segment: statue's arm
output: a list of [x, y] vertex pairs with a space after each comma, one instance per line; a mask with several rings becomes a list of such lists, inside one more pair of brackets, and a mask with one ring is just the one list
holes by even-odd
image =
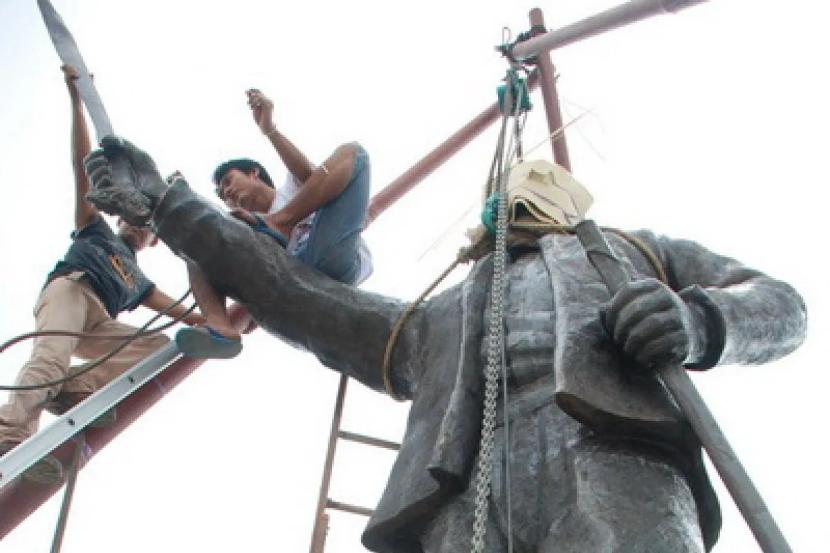
[[[243, 304], [260, 326], [270, 333], [310, 351], [325, 365], [356, 379], [375, 390], [384, 391], [381, 369], [384, 352], [393, 327], [406, 307], [399, 300], [360, 290], [333, 280], [291, 257], [271, 238], [217, 209], [192, 191], [183, 180], [179, 180], [166, 193], [154, 211], [152, 223], [159, 236], [175, 253], [196, 263], [215, 288]], [[401, 334], [395, 349], [393, 381], [398, 392], [406, 396], [411, 389], [412, 376], [417, 357], [413, 352], [418, 339], [417, 332], [420, 313], [416, 312]]]
[[[696, 242], [659, 237], [655, 239], [667, 272], [669, 283], [686, 301], [705, 313], [710, 349], [717, 350], [700, 369], [717, 364], [759, 364], [779, 358], [793, 351], [802, 343], [806, 330], [806, 309], [802, 298], [790, 284], [772, 278], [757, 270], [747, 267], [734, 259], [713, 253]], [[722, 343], [716, 345], [718, 332]]]

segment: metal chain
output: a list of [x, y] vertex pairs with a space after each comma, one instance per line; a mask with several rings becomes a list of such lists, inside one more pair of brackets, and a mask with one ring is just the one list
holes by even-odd
[[[506, 183], [510, 170], [510, 159], [499, 169], [494, 192], [497, 198], [497, 216], [495, 240], [493, 274], [490, 298], [490, 309], [487, 351], [487, 365], [485, 369], [485, 392], [476, 486], [476, 495], [471, 553], [481, 553], [484, 548], [493, 463], [493, 444], [494, 440], [499, 379], [504, 363], [504, 300], [506, 288], [506, 259], [507, 213]], [[504, 116], [497, 153], [500, 163], [504, 158], [504, 138], [508, 116]], [[510, 95], [508, 91], [505, 103], [511, 105]], [[518, 117], [514, 115], [518, 126]], [[511, 90], [510, 82], [507, 90]]]

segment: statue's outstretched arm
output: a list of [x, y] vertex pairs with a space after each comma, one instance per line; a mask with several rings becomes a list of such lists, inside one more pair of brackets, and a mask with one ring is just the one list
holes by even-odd
[[[224, 213], [193, 192], [182, 178], [168, 186], [158, 174], [150, 157], [127, 142], [104, 144], [105, 150], [93, 152], [86, 163], [93, 187], [90, 199], [104, 211], [119, 215], [134, 223], [150, 223], [160, 238], [178, 255], [195, 263], [218, 291], [240, 302], [265, 330], [314, 353], [325, 365], [348, 375], [379, 391], [384, 389], [381, 372], [384, 350], [392, 328], [405, 307], [400, 301], [360, 290], [333, 280], [291, 257], [270, 237], [254, 231], [250, 226]], [[417, 339], [414, 333], [418, 325], [408, 325], [409, 329], [401, 335], [396, 350], [393, 379], [396, 389], [404, 393], [411, 387], [411, 364], [417, 362], [409, 350]]]

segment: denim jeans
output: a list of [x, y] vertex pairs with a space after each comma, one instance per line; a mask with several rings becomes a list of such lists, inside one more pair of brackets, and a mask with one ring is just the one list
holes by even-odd
[[307, 242], [294, 254], [298, 259], [336, 280], [350, 284], [354, 283], [360, 271], [360, 258], [359, 253], [360, 239], [368, 207], [370, 183], [370, 166], [368, 154], [361, 146], [355, 143], [356, 151], [351, 176], [347, 185], [340, 195], [321, 207], [316, 213]]

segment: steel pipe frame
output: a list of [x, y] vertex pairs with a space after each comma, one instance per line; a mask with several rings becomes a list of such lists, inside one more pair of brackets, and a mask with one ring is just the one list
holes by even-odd
[[[570, 171], [571, 167], [566, 138], [564, 132], [559, 100], [555, 82], [556, 78], [555, 69], [547, 52], [543, 52], [537, 56], [536, 63], [539, 73], [540, 87], [548, 123], [549, 132], [552, 137], [552, 148], [554, 161], [559, 165]], [[531, 28], [545, 28], [544, 18], [542, 12], [539, 8], [533, 8], [529, 15]]]
[[652, 16], [676, 12], [708, 0], [630, 0], [630, 1], [561, 28], [518, 44], [511, 51], [512, 56], [518, 60], [526, 60], [544, 52], [548, 52], [552, 50]]

